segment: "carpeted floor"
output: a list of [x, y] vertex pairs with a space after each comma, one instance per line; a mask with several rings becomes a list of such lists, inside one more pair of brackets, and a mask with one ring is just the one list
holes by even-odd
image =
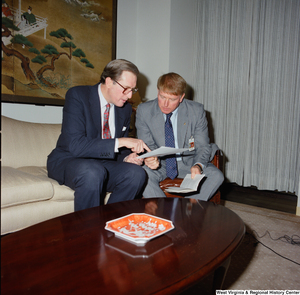
[[[300, 290], [300, 217], [293, 214], [276, 211], [228, 201], [224, 201], [223, 205], [238, 214], [245, 223], [247, 232], [241, 245], [232, 256], [231, 263], [227, 273], [223, 287], [224, 290]], [[202, 294], [211, 294], [212, 280], [211, 275], [192, 288], [184, 292], [185, 295]]]

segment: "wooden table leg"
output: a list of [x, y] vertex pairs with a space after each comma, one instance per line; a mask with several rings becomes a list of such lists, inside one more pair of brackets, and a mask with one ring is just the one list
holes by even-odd
[[230, 256], [229, 258], [225, 260], [223, 264], [216, 269], [214, 273], [213, 284], [213, 293], [214, 295], [216, 290], [221, 290], [221, 289], [223, 285], [228, 268], [230, 264], [231, 258]]

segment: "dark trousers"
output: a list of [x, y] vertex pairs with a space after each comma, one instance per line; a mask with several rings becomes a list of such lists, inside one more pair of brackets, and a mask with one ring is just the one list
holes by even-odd
[[106, 191], [112, 193], [107, 203], [112, 203], [134, 199], [137, 195], [139, 197], [144, 187], [147, 177], [143, 168], [135, 164], [105, 160], [76, 158], [69, 162], [65, 171], [65, 185], [71, 188], [75, 191], [75, 211], [77, 211], [98, 206], [103, 203]]

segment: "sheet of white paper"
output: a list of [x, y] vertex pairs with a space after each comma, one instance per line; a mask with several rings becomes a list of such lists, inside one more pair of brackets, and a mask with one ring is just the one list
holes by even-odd
[[167, 192], [172, 193], [188, 193], [195, 192], [195, 190], [187, 188], [177, 187], [170, 187], [166, 189]]
[[187, 148], [178, 148], [166, 147], [162, 146], [162, 147], [137, 157], [138, 158], [145, 158], [154, 156], [159, 157], [173, 154], [180, 153], [190, 150]]
[[180, 187], [170, 187], [166, 189], [167, 192], [174, 193], [187, 193], [197, 191], [198, 186], [200, 182], [205, 176], [205, 174], [197, 174], [194, 178], [194, 179], [191, 178], [191, 174], [187, 174], [182, 182]]

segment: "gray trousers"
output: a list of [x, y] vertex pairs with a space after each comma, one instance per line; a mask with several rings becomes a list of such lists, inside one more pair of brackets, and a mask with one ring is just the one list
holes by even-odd
[[[191, 198], [207, 201], [213, 196], [223, 182], [224, 178], [223, 173], [216, 167], [210, 162], [203, 170], [205, 177], [199, 184], [198, 191], [193, 194], [182, 195]], [[159, 182], [167, 178], [166, 173], [165, 165], [162, 165], [158, 170], [153, 170], [144, 165], [143, 167], [148, 175], [148, 180], [147, 184], [143, 193], [143, 198], [161, 198], [166, 196], [159, 186]], [[177, 164], [179, 173], [177, 177], [180, 178], [185, 178], [186, 174], [190, 174], [190, 167], [186, 166], [182, 161], [178, 161]]]

